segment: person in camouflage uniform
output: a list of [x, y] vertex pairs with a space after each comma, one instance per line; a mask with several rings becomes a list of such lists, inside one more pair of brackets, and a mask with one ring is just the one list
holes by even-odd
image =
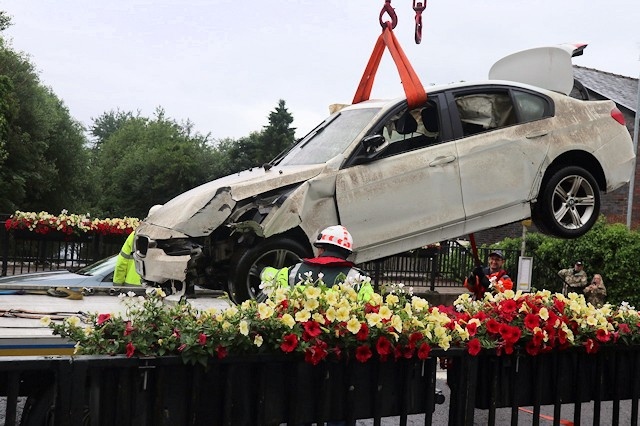
[[563, 295], [567, 296], [568, 292], [574, 292], [582, 295], [584, 287], [586, 287], [588, 282], [586, 273], [583, 269], [583, 263], [580, 261], [576, 261], [573, 268], [563, 269], [558, 272], [558, 275], [563, 278], [564, 282], [563, 289]]
[[597, 307], [600, 307], [604, 304], [607, 293], [603, 280], [600, 274], [594, 274], [591, 284], [590, 284], [584, 288], [584, 294], [586, 301]]

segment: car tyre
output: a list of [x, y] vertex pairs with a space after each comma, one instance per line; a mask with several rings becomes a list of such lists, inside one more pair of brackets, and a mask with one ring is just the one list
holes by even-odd
[[556, 170], [544, 186], [545, 188], [534, 209], [536, 220], [542, 224], [541, 228], [551, 234], [561, 238], [576, 238], [582, 236], [591, 229], [598, 217], [600, 209], [600, 193], [598, 185], [594, 177], [585, 169], [576, 166], [572, 166]]
[[232, 265], [228, 283], [230, 297], [237, 303], [250, 299], [262, 301], [268, 297], [259, 287], [261, 283], [260, 274], [264, 267], [270, 266], [276, 268], [289, 267], [299, 262], [300, 258], [313, 256], [311, 248], [295, 240], [284, 237], [277, 237], [264, 240], [238, 255]]

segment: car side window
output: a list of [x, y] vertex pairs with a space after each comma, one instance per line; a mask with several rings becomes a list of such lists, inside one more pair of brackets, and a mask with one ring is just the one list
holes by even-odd
[[418, 149], [440, 142], [440, 125], [438, 107], [434, 102], [429, 102], [425, 105], [411, 110], [404, 110], [391, 117], [384, 126], [382, 133], [387, 143], [385, 148], [381, 153], [381, 157], [386, 157], [416, 149]]
[[458, 112], [464, 137], [490, 130], [512, 125], [517, 123], [517, 118], [514, 106], [508, 93], [506, 92], [486, 93], [478, 93], [459, 95], [455, 97], [455, 102]]
[[533, 94], [519, 91], [513, 91], [513, 95], [520, 115], [520, 122], [526, 122], [538, 120], [543, 118], [548, 115], [546, 114], [548, 102], [544, 99]]

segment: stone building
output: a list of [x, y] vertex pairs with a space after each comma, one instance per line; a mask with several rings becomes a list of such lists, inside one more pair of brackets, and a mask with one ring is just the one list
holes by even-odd
[[[572, 96], [579, 97], [581, 92], [588, 94], [589, 99], [596, 100], [610, 99], [615, 102], [619, 110], [623, 113], [628, 130], [633, 138], [635, 115], [638, 102], [638, 79], [589, 68], [574, 65], [574, 75], [577, 81]], [[605, 215], [609, 221], [627, 223], [627, 218], [629, 186], [625, 185], [612, 193], [603, 195], [601, 199], [601, 214]], [[518, 222], [476, 233], [475, 237], [478, 244], [490, 244], [501, 240], [507, 237], [518, 237], [522, 235], [522, 224]], [[636, 161], [636, 167], [633, 200], [632, 205], [631, 225], [634, 229], [640, 227], [640, 161]], [[536, 231], [535, 226], [530, 226], [529, 231]]]

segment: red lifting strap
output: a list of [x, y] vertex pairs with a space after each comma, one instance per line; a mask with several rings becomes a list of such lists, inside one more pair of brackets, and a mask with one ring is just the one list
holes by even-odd
[[353, 104], [368, 100], [370, 96], [371, 90], [380, 61], [384, 52], [385, 47], [388, 48], [398, 70], [407, 99], [410, 108], [418, 107], [426, 102], [427, 98], [426, 92], [418, 77], [392, 31], [391, 23], [387, 22], [384, 26], [383, 31], [376, 43], [353, 100]]

